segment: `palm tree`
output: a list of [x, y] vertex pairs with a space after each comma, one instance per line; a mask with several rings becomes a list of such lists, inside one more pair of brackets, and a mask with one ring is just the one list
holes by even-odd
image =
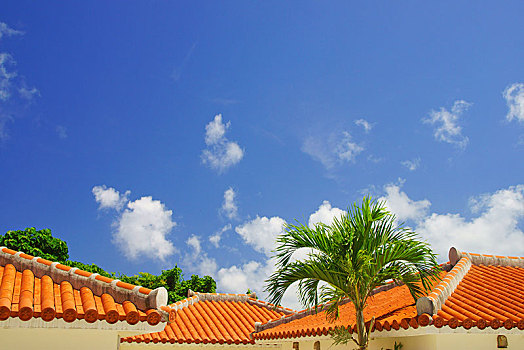
[[[339, 303], [348, 298], [353, 303], [356, 313], [356, 339], [343, 327], [336, 328], [332, 334], [335, 343], [346, 343], [352, 339], [360, 349], [367, 349], [369, 334], [374, 322], [373, 318], [366, 328], [364, 313], [367, 300], [373, 290], [391, 280], [406, 284], [415, 300], [427, 290], [438, 277], [438, 267], [435, 255], [427, 243], [420, 241], [415, 232], [396, 223], [395, 216], [386, 209], [384, 202], [378, 202], [365, 196], [360, 206], [355, 202], [341, 218], [335, 218], [332, 225], [317, 224], [312, 228], [305, 225], [286, 225], [285, 232], [278, 238], [275, 252], [276, 270], [266, 281], [266, 290], [269, 294], [269, 301], [278, 306], [285, 292], [293, 283], [298, 282], [298, 297], [305, 307], [315, 307], [321, 303], [327, 303], [327, 317], [331, 322], [338, 318]], [[303, 248], [310, 250], [307, 258], [299, 261], [291, 261], [294, 253]]]

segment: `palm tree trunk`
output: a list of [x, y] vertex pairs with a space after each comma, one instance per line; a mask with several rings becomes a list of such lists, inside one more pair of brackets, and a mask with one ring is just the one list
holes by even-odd
[[358, 309], [360, 310], [356, 310], [356, 320], [357, 332], [359, 349], [362, 350], [366, 350], [368, 347], [367, 337], [367, 333], [363, 311], [364, 310]]

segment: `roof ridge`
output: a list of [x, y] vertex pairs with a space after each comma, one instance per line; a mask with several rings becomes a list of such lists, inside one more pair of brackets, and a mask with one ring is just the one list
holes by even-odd
[[119, 280], [110, 278], [94, 273], [87, 272], [79, 269], [30, 255], [4, 247], [0, 247], [0, 266], [13, 265], [18, 271], [28, 270], [32, 271], [35, 277], [41, 278], [45, 275], [50, 276], [54, 283], [59, 284], [64, 281], [68, 281], [76, 289], [86, 286], [96, 295], [108, 294], [112, 296], [116, 302], [121, 303], [127, 300], [133, 302], [140, 310], [153, 309], [158, 309], [162, 311], [161, 306], [166, 306], [168, 297], [167, 291], [164, 287], [160, 287], [153, 290], [123, 282]]
[[449, 259], [452, 266], [458, 263], [458, 261], [464, 257], [468, 257], [473, 265], [483, 265], [490, 266], [488, 265], [500, 266], [519, 267], [524, 268], [524, 257], [507, 256], [493, 255], [472, 253], [462, 252], [456, 248], [452, 247], [449, 252]]
[[189, 289], [188, 292], [188, 297], [197, 296], [203, 301], [208, 300], [225, 300], [242, 301], [246, 301], [250, 298], [256, 298], [256, 293], [246, 294], [221, 293], [208, 293], [196, 292]]
[[[282, 316], [281, 318], [275, 320], [271, 320], [263, 324], [259, 322], [255, 323], [255, 333], [263, 331], [267, 329], [273, 328], [281, 324], [286, 323], [314, 314], [321, 312], [327, 309], [330, 303], [323, 303], [325, 304], [320, 304], [315, 307], [307, 308], [303, 310], [295, 312], [291, 314]], [[395, 287], [403, 285], [402, 281], [400, 282], [391, 281], [386, 284], [376, 288], [370, 293], [370, 297], [378, 293], [389, 290]], [[350, 302], [350, 298], [344, 298], [338, 305], [342, 305]]]
[[272, 304], [256, 298], [256, 293], [246, 294], [218, 293], [208, 293], [196, 292], [189, 289], [188, 292], [188, 297], [168, 306], [174, 309], [178, 310], [201, 301], [221, 301], [244, 302], [273, 310], [282, 312], [286, 314], [292, 314], [297, 311], [280, 306], [276, 306]]
[[433, 288], [432, 292], [427, 296], [418, 298], [416, 302], [417, 315], [427, 314], [432, 315], [436, 314], [440, 310], [447, 300], [453, 293], [463, 278], [468, 272], [473, 264], [468, 257], [462, 257], [446, 275], [437, 286]]

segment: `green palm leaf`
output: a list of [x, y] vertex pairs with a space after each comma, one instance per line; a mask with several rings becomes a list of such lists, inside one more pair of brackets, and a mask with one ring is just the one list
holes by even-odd
[[[420, 240], [417, 234], [402, 225], [397, 224], [395, 217], [385, 207], [385, 203], [372, 200], [365, 196], [361, 204], [354, 203], [343, 216], [334, 219], [332, 225], [317, 224], [312, 228], [299, 223], [286, 225], [284, 234], [277, 239], [277, 246], [275, 250], [276, 270], [266, 281], [266, 290], [269, 294], [269, 301], [279, 306], [285, 292], [292, 284], [297, 283], [299, 300], [307, 307], [315, 307], [321, 303], [329, 303], [326, 311], [328, 319], [332, 321], [338, 318], [339, 306], [343, 300], [348, 299], [355, 305], [357, 324], [357, 339], [353, 339], [344, 327], [340, 328], [333, 333], [335, 344], [353, 340], [363, 349], [367, 348], [369, 329], [364, 326], [363, 312], [368, 298], [374, 289], [391, 281], [404, 283], [409, 289], [414, 299], [422, 295], [437, 278], [439, 269], [435, 257], [428, 244]], [[293, 261], [293, 257], [298, 250], [309, 250], [307, 257], [299, 261]]]

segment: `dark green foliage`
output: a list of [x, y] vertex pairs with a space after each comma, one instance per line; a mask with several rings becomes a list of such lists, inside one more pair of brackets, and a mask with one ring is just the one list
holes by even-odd
[[69, 259], [67, 243], [58, 238], [52, 237], [50, 229], [35, 230], [35, 228], [31, 227], [24, 230], [9, 231], [4, 235], [0, 237], [0, 246], [4, 246], [14, 250], [21, 251], [31, 255], [40, 257], [48, 260], [62, 262], [63, 262]]
[[139, 285], [152, 289], [162, 286], [167, 289], [169, 297], [169, 302], [172, 303], [186, 298], [189, 289], [197, 292], [212, 293], [216, 292], [216, 282], [209, 276], [200, 277], [196, 275], [192, 275], [190, 280], [184, 280], [183, 277], [182, 270], [175, 265], [175, 268], [167, 270], [163, 270], [159, 276], [146, 273], [139, 273], [139, 275], [132, 276], [120, 275], [117, 277], [122, 281], [132, 284]]
[[59, 262], [65, 265], [78, 268], [85, 271], [102, 275], [111, 278], [116, 278], [124, 282], [152, 289], [163, 287], [167, 289], [169, 297], [169, 304], [186, 298], [189, 289], [197, 292], [210, 293], [216, 292], [216, 282], [209, 276], [200, 277], [193, 274], [189, 280], [184, 280], [182, 270], [175, 265], [174, 269], [165, 270], [159, 275], [155, 275], [142, 272], [134, 276], [129, 276], [106, 271], [100, 267], [94, 264], [89, 265], [79, 262], [69, 260], [68, 249], [66, 242], [52, 236], [50, 229], [45, 229], [37, 231], [35, 228], [28, 228], [24, 230], [8, 231], [4, 236], [0, 235], [0, 246], [5, 246], [11, 249], [24, 252], [34, 256], [39, 256], [47, 260]]

